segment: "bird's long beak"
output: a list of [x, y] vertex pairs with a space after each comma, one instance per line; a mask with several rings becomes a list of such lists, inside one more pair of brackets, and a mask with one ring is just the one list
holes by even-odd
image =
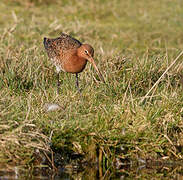
[[90, 61], [96, 70], [101, 80], [105, 83], [105, 81], [101, 73], [97, 67], [93, 58], [91, 56], [88, 60]]

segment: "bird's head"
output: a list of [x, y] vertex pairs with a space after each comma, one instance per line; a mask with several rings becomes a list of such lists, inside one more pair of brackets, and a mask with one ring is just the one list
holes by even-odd
[[77, 54], [78, 56], [87, 60], [92, 64], [98, 73], [101, 80], [105, 83], [105, 81], [101, 73], [97, 67], [95, 62], [93, 58], [94, 56], [94, 50], [92, 46], [88, 44], [82, 44], [78, 49]]
[[93, 58], [94, 54], [94, 50], [92, 46], [88, 44], [82, 44], [78, 49], [78, 55], [81, 57], [86, 59], [90, 61], [90, 60], [88, 59]]

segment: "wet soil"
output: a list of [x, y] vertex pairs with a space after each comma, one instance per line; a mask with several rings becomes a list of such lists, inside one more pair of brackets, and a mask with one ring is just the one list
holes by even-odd
[[33, 166], [28, 166], [24, 167], [20, 166], [4, 166], [0, 166], [0, 180], [17, 179], [52, 179], [54, 180], [65, 179], [69, 180], [74, 179], [129, 179], [133, 178], [150, 179], [179, 179], [183, 178], [183, 161], [171, 161], [164, 159], [157, 160], [151, 159], [143, 159], [139, 158], [135, 160], [125, 159], [116, 158], [111, 164], [103, 160], [100, 163], [100, 157], [96, 157], [96, 161], [86, 160], [84, 155], [75, 152], [66, 148], [64, 148], [57, 150], [53, 148], [48, 152], [40, 150], [36, 150], [33, 156]]

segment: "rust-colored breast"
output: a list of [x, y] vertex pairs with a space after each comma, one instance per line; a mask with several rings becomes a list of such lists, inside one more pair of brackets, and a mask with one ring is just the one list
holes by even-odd
[[78, 73], [82, 72], [85, 67], [87, 63], [87, 60], [83, 58], [79, 58], [78, 56], [75, 55], [71, 56], [70, 57], [70, 58], [64, 61], [63, 60], [62, 67], [66, 72], [74, 73]]

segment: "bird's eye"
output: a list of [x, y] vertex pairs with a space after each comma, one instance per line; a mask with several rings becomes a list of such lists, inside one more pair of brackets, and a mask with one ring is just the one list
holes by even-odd
[[88, 54], [88, 52], [89, 51], [85, 50], [85, 54]]

